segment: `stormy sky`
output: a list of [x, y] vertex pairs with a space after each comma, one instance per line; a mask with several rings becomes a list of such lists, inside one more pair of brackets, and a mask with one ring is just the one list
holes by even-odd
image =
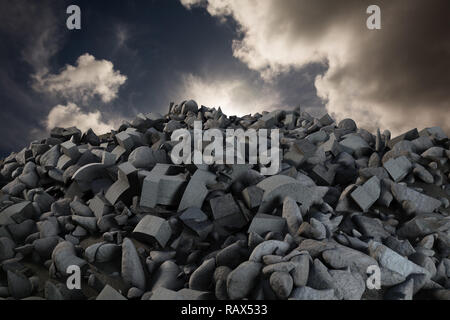
[[[0, 156], [19, 150], [31, 141], [44, 137], [51, 127], [77, 125], [82, 131], [92, 127], [98, 134], [107, 131], [140, 112], [167, 112], [169, 103], [192, 98], [204, 105], [221, 108], [229, 115], [240, 115], [278, 108], [301, 108], [320, 114], [326, 110], [338, 119], [350, 117], [368, 129], [390, 129], [394, 134], [410, 128], [440, 125], [450, 132], [450, 2], [446, 0], [345, 0], [162, 0], [140, 1], [103, 0], [91, 1], [1, 0], [0, 5]], [[76, 3], [81, 9], [81, 30], [68, 30], [66, 26], [66, 7]], [[382, 30], [370, 30], [366, 27], [367, 7], [373, 3], [381, 8]]]

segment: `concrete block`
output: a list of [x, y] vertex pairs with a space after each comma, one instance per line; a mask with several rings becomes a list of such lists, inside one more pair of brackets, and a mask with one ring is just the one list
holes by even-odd
[[61, 151], [67, 156], [74, 161], [77, 161], [81, 154], [78, 149], [78, 146], [71, 141], [70, 140], [61, 144]]
[[411, 141], [418, 138], [419, 137], [419, 133], [417, 129], [416, 128], [400, 135], [395, 138], [389, 140], [387, 144], [388, 147], [392, 149], [397, 143], [403, 140], [406, 140]]
[[201, 239], [205, 239], [213, 229], [213, 224], [209, 220], [207, 216], [201, 209], [195, 208], [190, 208], [183, 212], [179, 218], [186, 226], [197, 234]]
[[391, 159], [383, 164], [384, 167], [395, 182], [398, 182], [405, 178], [411, 170], [412, 169], [412, 165], [410, 161], [404, 156], [402, 156], [395, 159]]
[[29, 201], [24, 201], [10, 206], [0, 212], [0, 226], [8, 225], [11, 224], [20, 223], [28, 219], [32, 218], [34, 211], [32, 203]]
[[247, 222], [242, 213], [239, 207], [231, 194], [228, 194], [224, 196], [211, 199], [210, 202], [211, 207], [215, 222], [223, 227], [232, 228], [241, 228], [247, 224]]
[[165, 164], [160, 164], [158, 163], [150, 173], [145, 177], [143, 182], [140, 203], [141, 207], [153, 208], [157, 205], [176, 205], [179, 201], [187, 183], [185, 176], [180, 174], [182, 167]]
[[142, 218], [135, 228], [133, 232], [133, 236], [137, 239], [141, 241], [150, 243], [155, 240], [159, 243], [160, 246], [164, 248], [172, 235], [172, 231], [168, 221], [162, 218], [150, 215], [146, 215], [146, 216]]
[[216, 183], [216, 175], [208, 171], [198, 169], [191, 178], [184, 192], [178, 208], [178, 213], [188, 208], [194, 207], [195, 208], [201, 208], [205, 199], [209, 192], [207, 185]]
[[380, 180], [375, 176], [370, 179], [363, 185], [356, 188], [350, 195], [351, 197], [358, 205], [363, 211], [363, 212], [367, 212], [370, 207], [377, 201], [380, 196], [381, 190], [380, 184]]
[[124, 300], [128, 300], [125, 297], [116, 290], [110, 286], [109, 285], [105, 285], [105, 286], [98, 296], [97, 295], [96, 300], [116, 301], [116, 300], [120, 301]]

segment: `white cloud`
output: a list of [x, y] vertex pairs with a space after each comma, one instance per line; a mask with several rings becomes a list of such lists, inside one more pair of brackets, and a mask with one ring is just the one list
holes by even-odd
[[241, 79], [216, 79], [209, 77], [202, 77], [189, 74], [181, 76], [182, 81], [177, 91], [177, 98], [179, 101], [187, 99], [194, 99], [200, 105], [204, 105], [210, 107], [221, 107], [224, 113], [230, 116], [233, 115], [242, 116], [250, 113], [254, 113], [277, 108], [277, 104], [280, 100], [277, 92], [270, 87], [255, 83], [251, 83], [247, 80]]
[[420, 0], [411, 0], [406, 7], [402, 1], [378, 1], [382, 11], [382, 30], [372, 31], [366, 28], [366, 8], [373, 3], [369, 0], [325, 1], [296, 0], [180, 0], [188, 8], [197, 5], [205, 6], [210, 14], [220, 19], [231, 18], [237, 22], [239, 35], [233, 42], [233, 54], [251, 69], [258, 71], [264, 80], [273, 81], [279, 75], [293, 69], [298, 70], [311, 63], [325, 63], [328, 67], [327, 72], [315, 81], [318, 96], [324, 99], [329, 112], [339, 119], [353, 117], [360, 126], [373, 130], [378, 126], [392, 130], [394, 134], [409, 128], [439, 125], [450, 130], [448, 110], [450, 99], [448, 87], [450, 64], [449, 60], [450, 30], [444, 26], [450, 6], [448, 0], [435, 0], [432, 6]]
[[119, 88], [126, 82], [127, 78], [118, 71], [114, 70], [114, 66], [112, 62], [105, 60], [96, 60], [94, 56], [87, 53], [78, 58], [75, 66], [69, 65], [62, 69], [60, 73], [56, 74], [47, 74], [43, 76], [37, 77], [36, 90], [52, 93], [71, 99], [85, 103], [90, 99], [96, 96], [100, 97], [102, 101], [106, 103], [114, 100], [117, 96]]
[[84, 132], [91, 128], [96, 134], [102, 134], [110, 132], [118, 124], [111, 122], [103, 122], [101, 119], [101, 115], [100, 111], [90, 112], [83, 112], [75, 103], [69, 103], [66, 105], [58, 105], [52, 108], [46, 119], [45, 124], [48, 131], [56, 127], [68, 128], [74, 126]]

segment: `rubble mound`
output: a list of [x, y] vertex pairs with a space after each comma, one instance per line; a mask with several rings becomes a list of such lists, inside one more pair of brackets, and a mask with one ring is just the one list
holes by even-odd
[[[318, 119], [305, 112], [277, 111], [239, 117], [227, 117], [220, 109], [200, 107], [193, 100], [170, 106], [167, 116], [156, 113], [141, 114], [115, 131], [99, 136], [91, 130], [83, 133], [76, 128], [55, 128], [47, 139], [35, 141], [18, 153], [14, 153], [0, 161], [0, 299], [43, 299], [54, 300], [77, 299], [115, 300], [230, 299], [355, 300], [364, 299], [450, 299], [450, 220], [449, 213], [450, 185], [450, 143], [446, 134], [438, 127], [409, 131], [395, 138], [387, 131], [374, 134], [360, 128], [350, 118], [337, 123], [328, 115]], [[171, 141], [171, 133], [180, 128], [193, 129], [194, 121], [202, 121], [204, 129], [278, 129], [280, 133], [281, 167], [276, 175], [262, 176], [259, 164], [212, 165], [172, 164], [170, 153], [176, 142]], [[77, 287], [77, 274], [80, 274], [81, 287]]]

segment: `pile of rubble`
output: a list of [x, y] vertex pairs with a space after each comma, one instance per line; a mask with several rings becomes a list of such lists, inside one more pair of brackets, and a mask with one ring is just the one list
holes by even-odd
[[[140, 114], [130, 123], [125, 123], [116, 131], [98, 137], [92, 130], [83, 133], [76, 128], [55, 128], [47, 139], [32, 142], [28, 147], [1, 160], [0, 227], [0, 299], [151, 299], [301, 299], [450, 299], [450, 220], [449, 213], [450, 185], [450, 141], [439, 127], [410, 131], [395, 138], [387, 131], [375, 135], [358, 127], [350, 118], [337, 123], [328, 115], [317, 120], [305, 112], [281, 111], [238, 117], [228, 117], [219, 109], [200, 107], [192, 100], [176, 105], [172, 104], [166, 117], [156, 113]], [[272, 176], [262, 176], [257, 165], [173, 165], [170, 153], [175, 144], [169, 137], [178, 128], [192, 129], [194, 121], [202, 121], [204, 129], [280, 129], [281, 163], [280, 173]], [[81, 270], [81, 289], [74, 289], [66, 284], [71, 281], [73, 265]]]

